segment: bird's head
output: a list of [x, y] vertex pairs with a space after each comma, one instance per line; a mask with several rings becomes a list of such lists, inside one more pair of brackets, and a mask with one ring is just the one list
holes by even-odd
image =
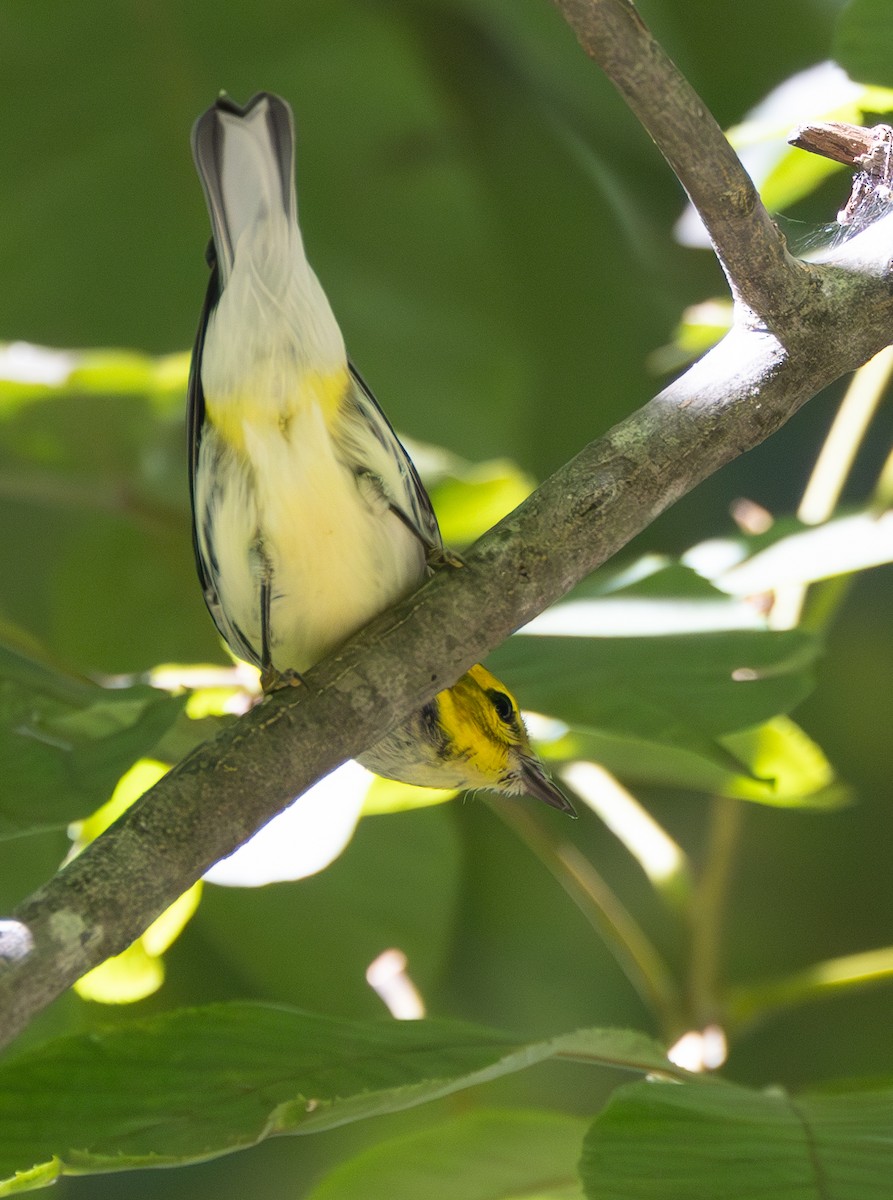
[[406, 725], [399, 727], [359, 759], [363, 764], [379, 774], [421, 786], [470, 790], [484, 787], [507, 795], [530, 795], [574, 817], [574, 807], [550, 777], [533, 750], [516, 701], [504, 684], [479, 664], [470, 668], [453, 686], [441, 692], [419, 710]]

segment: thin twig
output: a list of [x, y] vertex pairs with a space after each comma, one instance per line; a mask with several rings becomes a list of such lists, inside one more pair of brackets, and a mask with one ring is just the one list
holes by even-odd
[[863, 167], [865, 158], [877, 143], [879, 134], [890, 134], [890, 126], [880, 126], [869, 128], [841, 122], [815, 122], [798, 126], [787, 139], [790, 145], [854, 168]]
[[893, 201], [893, 127], [883, 124], [868, 128], [834, 122], [802, 125], [787, 139], [792, 145], [859, 169], [854, 177], [850, 196], [836, 217], [840, 226], [858, 230], [865, 227], [889, 210]]

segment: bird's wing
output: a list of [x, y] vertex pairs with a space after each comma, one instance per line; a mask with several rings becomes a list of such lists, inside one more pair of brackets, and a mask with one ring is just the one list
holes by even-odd
[[200, 512], [196, 492], [196, 480], [205, 422], [205, 402], [201, 379], [202, 356], [208, 320], [219, 298], [219, 274], [212, 243], [208, 251], [211, 272], [194, 345], [187, 390], [187, 445], [190, 497], [193, 517], [192, 526], [193, 546], [198, 575], [208, 609], [220, 634], [238, 657], [259, 665], [258, 654], [241, 630], [227, 620], [219, 595], [218, 583], [219, 569], [214, 556], [210, 513], [207, 505]]
[[355, 405], [360, 419], [374, 434], [382, 452], [380, 456], [381, 468], [377, 473], [383, 495], [390, 507], [409, 529], [413, 531], [425, 548], [428, 559], [437, 557], [444, 548], [438, 522], [429, 497], [416, 468], [389, 421], [354, 365], [349, 363], [353, 385], [347, 402]]

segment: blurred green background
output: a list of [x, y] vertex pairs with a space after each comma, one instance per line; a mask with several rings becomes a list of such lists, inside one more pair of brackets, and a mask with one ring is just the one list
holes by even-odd
[[[272, 0], [254, 3], [99, 0], [53, 5], [7, 0], [0, 8], [0, 341], [179, 355], [190, 346], [206, 282], [207, 221], [189, 150], [189, 127], [222, 87], [242, 102], [261, 88], [284, 94], [297, 114], [299, 210], [310, 257], [329, 294], [354, 358], [399, 431], [475, 460], [507, 455], [540, 479], [662, 386], [647, 365], [688, 305], [724, 291], [713, 257], [675, 245], [671, 230], [685, 199], [662, 159], [547, 0]], [[382, 1009], [357, 969], [392, 941], [404, 948], [431, 1011], [541, 1035], [585, 1024], [648, 1026], [648, 1019], [617, 966], [552, 880], [481, 804], [454, 805], [364, 821], [345, 856], [320, 877], [252, 892], [209, 888], [199, 913], [169, 957], [167, 987], [139, 1010], [252, 994], [343, 1015], [377, 1015]], [[203, 607], [191, 558], [181, 393], [158, 371], [148, 389], [135, 359], [133, 390], [110, 396], [81, 385], [45, 398], [27, 387], [5, 399], [0, 430], [0, 618], [33, 635], [55, 658], [80, 672], [129, 673], [166, 661], [226, 661]], [[829, 815], [747, 806], [744, 850], [736, 873], [726, 954], [731, 978], [754, 978], [893, 941], [888, 744], [893, 715], [890, 569], [860, 578], [834, 628], [815, 692], [796, 714], [853, 789], [854, 806]], [[840, 1], [641, 0], [640, 11], [723, 124], [728, 124], [794, 71], [826, 58]], [[842, 1075], [893, 1072], [886, 987], [794, 1011], [754, 1031], [735, 1046], [727, 1073], [742, 1082], [795, 1084]], [[654, 524], [627, 553], [674, 552], [730, 528], [729, 504], [742, 494], [781, 514], [795, 509], [841, 390], [819, 397], [767, 445], [741, 459]], [[317, 1175], [385, 1125], [267, 1144], [245, 1155], [175, 1172], [61, 1182], [70, 1197], [300, 1196]], [[633, 863], [594, 820], [581, 820], [572, 834], [677, 962], [686, 953]], [[614, 1081], [552, 1066], [490, 1086], [488, 1097], [592, 1113]], [[0, 903], [8, 907], [54, 870], [68, 843], [57, 835], [22, 840], [0, 881]], [[657, 791], [643, 798], [697, 861], [705, 818], [704, 798]], [[96, 1010], [70, 996], [39, 1022], [37, 1033], [131, 1016], [130, 1010]], [[840, 175], [793, 214], [795, 235], [832, 219], [849, 189]], [[860, 456], [850, 495], [862, 499], [888, 451], [893, 425], [887, 411]], [[394, 1131], [433, 1119], [431, 1111], [389, 1119]]]

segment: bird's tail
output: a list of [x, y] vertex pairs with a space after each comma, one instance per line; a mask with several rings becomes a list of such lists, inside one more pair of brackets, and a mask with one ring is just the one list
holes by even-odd
[[264, 92], [257, 94], [242, 108], [224, 93], [195, 123], [192, 134], [192, 150], [210, 213], [221, 283], [225, 285], [232, 270], [239, 238], [245, 231], [281, 218], [281, 237], [297, 236], [294, 173], [294, 126], [291, 107], [280, 97]]

